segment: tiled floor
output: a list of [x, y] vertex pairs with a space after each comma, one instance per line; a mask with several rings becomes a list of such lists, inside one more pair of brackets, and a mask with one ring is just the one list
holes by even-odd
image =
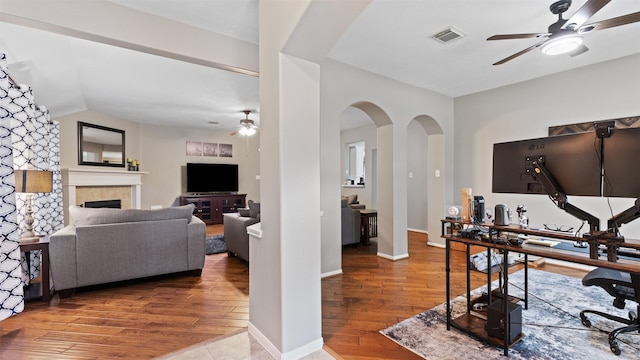
[[[275, 358], [265, 349], [246, 331], [241, 332], [221, 339], [214, 340], [190, 347], [158, 358], [162, 360], [216, 360], [220, 359], [231, 360], [272, 360]], [[304, 360], [331, 360], [336, 359], [324, 350], [320, 350], [301, 359]]]

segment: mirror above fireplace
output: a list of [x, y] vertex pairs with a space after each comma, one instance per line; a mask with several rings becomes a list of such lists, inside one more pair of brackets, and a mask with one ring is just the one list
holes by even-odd
[[78, 122], [78, 164], [83, 165], [121, 167], [125, 167], [125, 131], [97, 125], [82, 122]]

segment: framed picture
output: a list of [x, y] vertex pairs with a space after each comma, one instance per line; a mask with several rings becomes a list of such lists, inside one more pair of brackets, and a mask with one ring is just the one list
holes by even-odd
[[203, 150], [203, 144], [202, 142], [190, 141], [186, 141], [186, 155], [189, 156], [202, 156]]
[[204, 142], [203, 145], [203, 155], [206, 156], [218, 156], [218, 144], [216, 143], [212, 143]]
[[232, 157], [232, 144], [219, 144], [219, 156], [222, 157]]

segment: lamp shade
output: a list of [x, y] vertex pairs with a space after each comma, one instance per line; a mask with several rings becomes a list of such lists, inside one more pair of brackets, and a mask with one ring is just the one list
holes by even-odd
[[47, 193], [52, 191], [52, 171], [32, 170], [15, 170], [15, 174], [16, 192], [25, 193]]

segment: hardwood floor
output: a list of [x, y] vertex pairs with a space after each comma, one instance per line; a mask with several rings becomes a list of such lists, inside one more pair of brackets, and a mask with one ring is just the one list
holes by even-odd
[[[70, 359], [153, 358], [213, 338], [238, 331], [248, 326], [248, 265], [239, 259], [219, 254], [206, 256], [202, 277], [180, 274], [87, 289], [76, 292], [71, 298], [60, 300], [56, 295], [49, 304], [38, 301], [28, 302], [23, 313], [0, 322], [0, 359]], [[426, 235], [409, 232], [409, 259], [392, 262], [376, 256], [376, 245], [345, 247], [343, 254], [343, 274], [322, 280], [323, 337], [326, 344], [331, 350], [345, 359], [415, 359], [419, 357], [382, 336], [378, 331], [404, 319], [444, 302], [444, 249], [426, 246]], [[464, 292], [464, 252], [454, 252], [453, 291], [456, 295]], [[581, 277], [584, 272], [546, 265], [544, 269]], [[479, 286], [487, 279], [483, 274], [473, 273], [473, 287]], [[207, 227], [207, 234], [222, 233], [222, 225]]]

